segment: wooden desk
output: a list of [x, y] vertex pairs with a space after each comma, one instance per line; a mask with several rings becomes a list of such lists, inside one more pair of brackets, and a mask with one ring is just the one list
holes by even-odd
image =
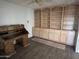
[[14, 52], [15, 52], [15, 48], [16, 40], [17, 42], [20, 38], [22, 42], [21, 42], [23, 47], [27, 47], [28, 45], [28, 34], [19, 34], [21, 33], [15, 34], [14, 32], [14, 34], [7, 36], [9, 35], [5, 35], [5, 37], [3, 36], [4, 41], [5, 39], [4, 46], [4, 50], [5, 54], [10, 54]]
[[[15, 52], [15, 46], [17, 43], [18, 42], [21, 40], [21, 43], [23, 47], [27, 47], [28, 45], [28, 31], [25, 29], [23, 24], [18, 24], [14, 25], [8, 25], [0, 26], [0, 36], [4, 42], [2, 44], [3, 47], [2, 48], [0, 51], [2, 51], [7, 55], [9, 55]], [[0, 40], [0, 42], [1, 42], [1, 41]]]

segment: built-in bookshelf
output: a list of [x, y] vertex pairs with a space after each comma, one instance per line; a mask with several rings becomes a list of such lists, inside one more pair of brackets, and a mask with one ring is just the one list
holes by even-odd
[[74, 21], [75, 17], [75, 6], [71, 5], [73, 6], [69, 5], [71, 6], [60, 7], [48, 8], [44, 8], [35, 10], [35, 27], [41, 28], [45, 28], [56, 29], [71, 30], [75, 29], [74, 28], [74, 23], [75, 19]]
[[[56, 7], [52, 8], [53, 7], [49, 8], [45, 8], [37, 9], [35, 11], [35, 26], [33, 28], [33, 36], [36, 36], [42, 38], [47, 39], [51, 41], [54, 41], [59, 43], [70, 45], [68, 42], [68, 44], [67, 43], [67, 39], [69, 41], [73, 41], [72, 43], [71, 45], [73, 45], [74, 43], [73, 42], [74, 42], [75, 34], [75, 30], [77, 27], [76, 28], [77, 24], [78, 14], [75, 14], [78, 12], [76, 11], [78, 6], [74, 5], [69, 5], [67, 6]], [[38, 11], [39, 10], [41, 11]]]

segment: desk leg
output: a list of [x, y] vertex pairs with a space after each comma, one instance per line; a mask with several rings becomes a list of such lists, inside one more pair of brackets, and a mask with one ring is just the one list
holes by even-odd
[[27, 47], [29, 43], [28, 42], [28, 34], [24, 34], [23, 37], [23, 41], [22, 39], [23, 43], [22, 43], [24, 47]]

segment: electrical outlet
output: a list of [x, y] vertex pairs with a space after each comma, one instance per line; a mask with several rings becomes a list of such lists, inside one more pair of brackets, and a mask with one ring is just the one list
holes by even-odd
[[27, 23], [29, 23], [29, 20], [27, 20]]

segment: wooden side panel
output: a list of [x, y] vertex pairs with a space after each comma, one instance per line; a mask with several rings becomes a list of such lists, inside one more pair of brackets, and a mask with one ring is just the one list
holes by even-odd
[[41, 27], [40, 32], [40, 37], [46, 39], [48, 39], [49, 35], [49, 30], [47, 29], [42, 29]]
[[33, 36], [41, 37], [40, 36], [40, 28], [33, 28]]
[[37, 28], [41, 27], [41, 10], [40, 9], [38, 10], [39, 9], [35, 10], [34, 14], [35, 12], [35, 27], [39, 27]]
[[50, 40], [54, 41], [55, 39], [55, 30], [54, 29], [50, 29], [49, 34], [49, 40]]
[[55, 29], [60, 29], [61, 28], [61, 24], [62, 14], [62, 8], [60, 7], [54, 7], [56, 8], [51, 8], [50, 13], [50, 28]]
[[28, 34], [24, 34], [23, 37], [23, 41], [22, 39], [23, 43], [22, 41], [24, 47], [27, 47], [29, 43], [28, 36]]
[[49, 28], [49, 24], [50, 16], [50, 9], [46, 8], [44, 9], [42, 9], [41, 12], [41, 28]]

